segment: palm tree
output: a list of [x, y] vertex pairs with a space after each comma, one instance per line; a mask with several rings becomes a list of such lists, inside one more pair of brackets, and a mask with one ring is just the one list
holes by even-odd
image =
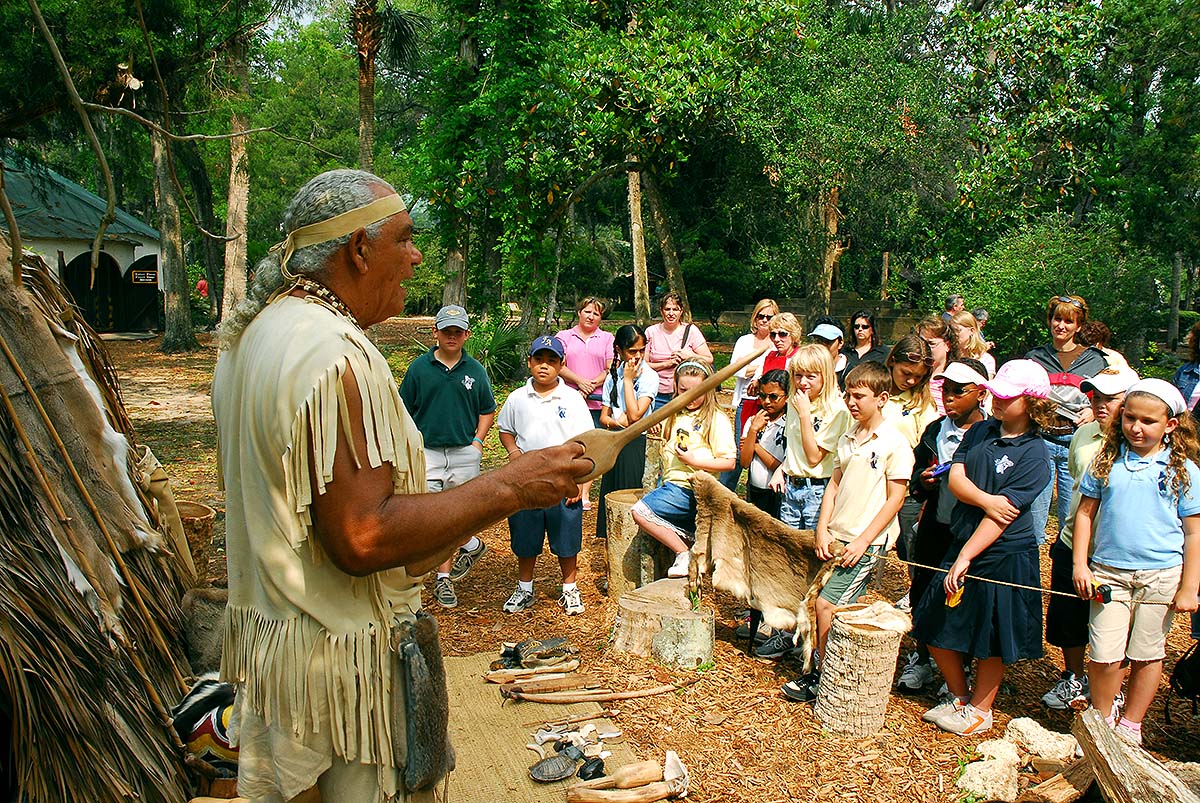
[[415, 12], [397, 9], [387, 0], [380, 4], [379, 0], [353, 0], [350, 12], [350, 25], [358, 59], [359, 121], [360, 169], [372, 171], [375, 139], [375, 88], [376, 62], [382, 51], [386, 61], [396, 67], [408, 67], [416, 63], [418, 56], [418, 36], [428, 25], [428, 19]]

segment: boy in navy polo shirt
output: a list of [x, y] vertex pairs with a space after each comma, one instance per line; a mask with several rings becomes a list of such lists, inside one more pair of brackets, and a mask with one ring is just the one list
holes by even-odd
[[[584, 398], [560, 379], [565, 350], [558, 337], [548, 335], [537, 338], [530, 347], [528, 361], [531, 377], [524, 386], [512, 392], [505, 402], [498, 419], [500, 439], [511, 458], [528, 451], [560, 445], [594, 427]], [[582, 545], [582, 489], [576, 496], [546, 509], [521, 511], [508, 518], [512, 550], [518, 560], [519, 581], [517, 587], [503, 606], [504, 612], [517, 613], [534, 605], [533, 583], [536, 560], [541, 553], [544, 539], [549, 541], [551, 551], [558, 557], [563, 580], [559, 603], [568, 615], [582, 614], [584, 607], [576, 582], [577, 557]]]
[[[482, 365], [464, 350], [469, 333], [469, 319], [464, 307], [448, 305], [441, 308], [435, 318], [436, 346], [410, 364], [399, 390], [402, 399], [424, 440], [427, 490], [432, 493], [453, 488], [479, 475], [484, 441], [495, 418], [496, 405], [488, 376]], [[442, 607], [452, 608], [459, 604], [453, 582], [465, 576], [486, 550], [486, 545], [474, 534], [453, 557], [438, 567], [433, 596]]]

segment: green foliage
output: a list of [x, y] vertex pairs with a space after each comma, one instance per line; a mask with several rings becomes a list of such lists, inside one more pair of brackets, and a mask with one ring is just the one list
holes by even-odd
[[722, 311], [744, 305], [752, 300], [751, 294], [755, 278], [747, 266], [719, 251], [709, 251], [699, 250], [681, 262], [681, 267], [689, 293], [689, 299], [694, 318], [707, 317], [718, 331], [717, 319]]
[[935, 289], [926, 299], [925, 308], [938, 309], [943, 291], [963, 292], [973, 306], [982, 306], [991, 313], [986, 331], [989, 338], [997, 342], [1000, 356], [1020, 355], [1032, 347], [1048, 340], [1046, 309], [1050, 298], [1060, 294], [1082, 295], [1088, 302], [1091, 316], [1108, 324], [1114, 333], [1114, 344], [1137, 343], [1144, 335], [1151, 312], [1162, 305], [1163, 282], [1167, 275], [1166, 265], [1145, 251], [1127, 246], [1116, 223], [1100, 216], [1080, 227], [1073, 227], [1061, 216], [1051, 216], [1026, 225], [1006, 235], [971, 261], [969, 267], [951, 283]]
[[469, 342], [470, 352], [484, 367], [493, 385], [497, 386], [517, 376], [526, 363], [527, 346], [525, 333], [516, 321], [510, 321], [502, 314], [491, 314], [479, 324], [473, 325]]

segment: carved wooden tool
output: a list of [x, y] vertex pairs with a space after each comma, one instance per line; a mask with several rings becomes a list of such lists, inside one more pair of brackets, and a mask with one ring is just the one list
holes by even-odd
[[625, 789], [638, 787], [664, 779], [663, 767], [658, 761], [648, 760], [620, 767], [610, 775], [576, 784], [570, 789]]
[[585, 453], [581, 456], [593, 462], [593, 470], [576, 480], [580, 484], [590, 481], [602, 475], [613, 467], [622, 448], [650, 428], [674, 415], [700, 396], [716, 388], [725, 380], [735, 375], [766, 351], [765, 347], [713, 374], [691, 390], [675, 398], [662, 408], [645, 416], [630, 426], [618, 431], [591, 429], [573, 439], [584, 446]]

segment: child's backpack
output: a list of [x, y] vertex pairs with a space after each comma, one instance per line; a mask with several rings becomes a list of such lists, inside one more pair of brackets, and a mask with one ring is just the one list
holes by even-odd
[[[1170, 686], [1174, 693], [1183, 698], [1191, 701], [1193, 718], [1197, 716], [1198, 701], [1200, 701], [1200, 641], [1196, 641], [1191, 646], [1179, 659], [1172, 671], [1170, 677]], [[1171, 700], [1169, 695], [1164, 707], [1166, 723], [1171, 724], [1170, 706]]]

